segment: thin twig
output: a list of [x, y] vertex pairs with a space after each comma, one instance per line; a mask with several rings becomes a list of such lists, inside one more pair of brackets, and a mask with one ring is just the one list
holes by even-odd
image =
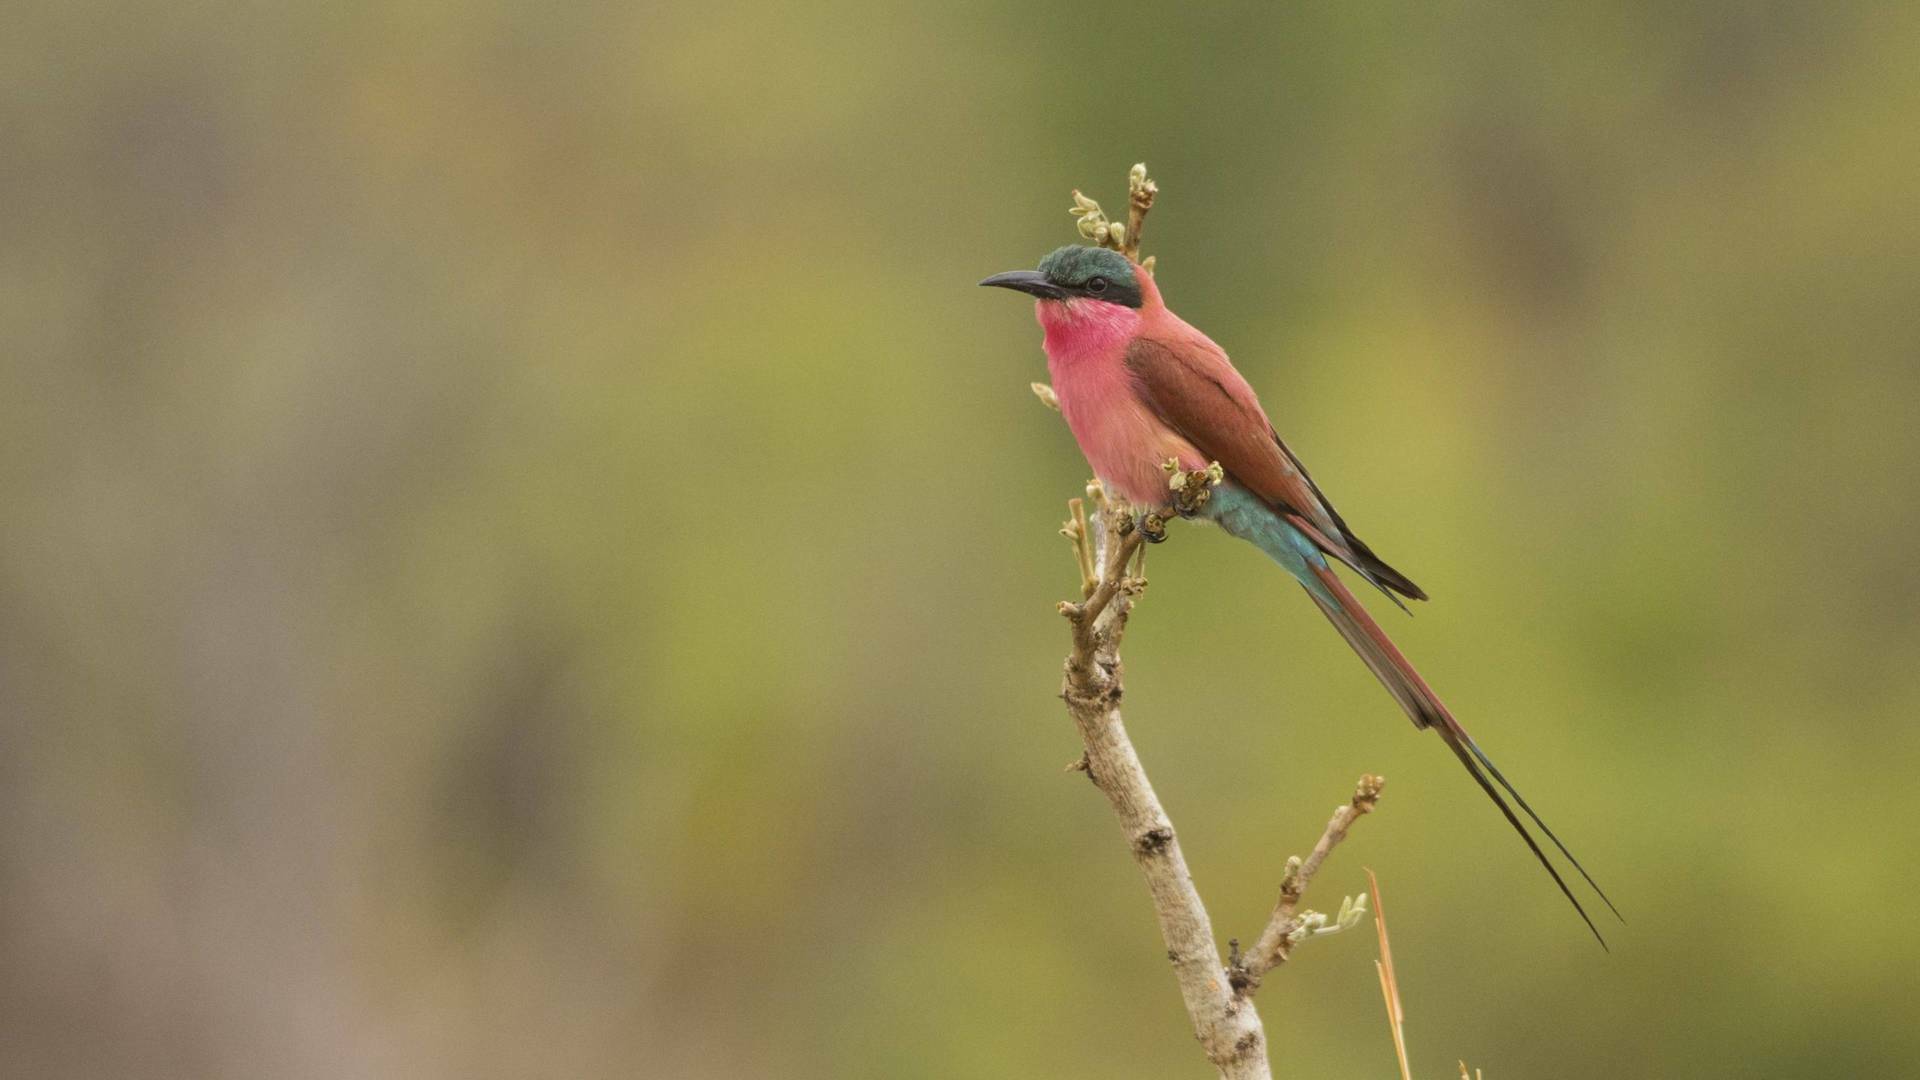
[[1081, 576], [1081, 594], [1084, 599], [1091, 596], [1098, 582], [1089, 547], [1084, 541], [1087, 535], [1088, 523], [1084, 510], [1083, 500], [1077, 498], [1069, 500], [1070, 518], [1063, 526], [1061, 532], [1073, 543]]
[[1122, 252], [1136, 263], [1140, 262], [1140, 242], [1145, 216], [1149, 212], [1158, 193], [1157, 185], [1148, 177], [1145, 164], [1140, 162], [1129, 172], [1129, 216]]
[[1089, 631], [1094, 628], [1100, 617], [1117, 596], [1138, 590], [1138, 581], [1127, 576], [1124, 571], [1127, 561], [1144, 541], [1143, 531], [1122, 516], [1124, 511], [1107, 510], [1103, 526], [1110, 537], [1118, 524], [1125, 530], [1116, 543], [1109, 543], [1110, 550], [1102, 553], [1102, 565], [1094, 589], [1080, 608], [1076, 622]]
[[1268, 923], [1243, 963], [1243, 973], [1247, 993], [1257, 987], [1261, 976], [1289, 958], [1302, 925], [1299, 904], [1312, 879], [1333, 849], [1344, 840], [1353, 824], [1376, 806], [1384, 786], [1384, 777], [1366, 773], [1361, 777], [1350, 800], [1335, 810], [1321, 837], [1305, 859], [1290, 858], [1282, 880], [1280, 895]]
[[1128, 178], [1128, 219], [1125, 225], [1110, 221], [1099, 203], [1076, 189], [1071, 192], [1075, 204], [1070, 211], [1078, 220], [1077, 229], [1082, 236], [1098, 245], [1119, 252], [1152, 274], [1154, 262], [1152, 257], [1142, 260], [1139, 256], [1141, 235], [1146, 214], [1151, 210], [1158, 192], [1157, 184], [1148, 177], [1145, 163], [1139, 163], [1131, 168]]

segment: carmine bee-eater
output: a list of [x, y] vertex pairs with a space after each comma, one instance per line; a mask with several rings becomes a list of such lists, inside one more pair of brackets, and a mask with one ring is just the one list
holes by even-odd
[[1272, 426], [1253, 391], [1219, 346], [1166, 307], [1151, 274], [1115, 250], [1067, 245], [1046, 256], [1036, 269], [996, 274], [979, 284], [1014, 289], [1034, 296], [1052, 388], [1071, 431], [1097, 478], [1138, 508], [1169, 509], [1167, 461], [1176, 460], [1182, 470], [1202, 470], [1217, 460], [1226, 476], [1197, 514], [1256, 546], [1291, 574], [1420, 729], [1433, 728], [1521, 837], [1595, 935], [1600, 933], [1561, 875], [1502, 795], [1503, 789], [1615, 913], [1610, 900], [1459, 723], [1335, 572], [1329, 560], [1339, 561], [1390, 598], [1427, 599], [1427, 594], [1357, 537]]

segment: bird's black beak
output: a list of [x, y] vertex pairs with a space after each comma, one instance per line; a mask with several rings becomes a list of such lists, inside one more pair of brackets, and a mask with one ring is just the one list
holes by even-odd
[[1033, 270], [1016, 270], [993, 275], [978, 283], [982, 286], [990, 286], [1007, 288], [1028, 293], [1040, 299], [1057, 300], [1066, 298], [1067, 294], [1063, 289], [1049, 281], [1045, 275]]

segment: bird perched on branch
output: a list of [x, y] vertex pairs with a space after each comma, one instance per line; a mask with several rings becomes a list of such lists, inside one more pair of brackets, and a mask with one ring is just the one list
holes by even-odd
[[[1138, 507], [1212, 520], [1229, 533], [1254, 544], [1291, 574], [1420, 729], [1433, 728], [1496, 805], [1598, 939], [1594, 922], [1501, 791], [1539, 828], [1617, 916], [1610, 899], [1475, 742], [1349, 589], [1330, 564], [1336, 560], [1394, 601], [1428, 599], [1418, 585], [1388, 564], [1354, 533], [1272, 426], [1252, 390], [1219, 346], [1166, 307], [1150, 271], [1115, 250], [1067, 245], [1046, 256], [1036, 269], [999, 273], [980, 282], [1034, 296], [1055, 398], [1080, 448], [1103, 485]], [[1174, 507], [1168, 477], [1206, 469], [1216, 461], [1225, 474], [1203, 503]]]

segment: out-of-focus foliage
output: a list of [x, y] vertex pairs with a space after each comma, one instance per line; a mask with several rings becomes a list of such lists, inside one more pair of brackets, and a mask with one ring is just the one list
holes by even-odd
[[[1437, 598], [1395, 632], [1471, 727], [1598, 874], [1632, 920], [1603, 956], [1436, 740], [1415, 734], [1298, 592], [1252, 550], [1190, 528], [1159, 549], [1129, 641], [1130, 718], [1223, 935], [1253, 936], [1279, 876], [1363, 769], [1391, 777], [1385, 802], [1317, 884], [1326, 907], [1376, 869], [1388, 893], [1416, 1073], [1443, 1076], [1464, 1056], [1494, 1077], [1890, 1076], [1919, 1054], [1912, 900], [1919, 824], [1920, 302], [1920, 8], [1912, 4], [1310, 4], [1185, 11], [1179, 5], [545, 4], [29, 4], [8, 10], [0, 68], [0, 1074], [41, 1077], [1202, 1077], [1136, 875], [1098, 797], [1060, 768], [1077, 749], [1054, 695], [1073, 568], [1053, 529], [1085, 471], [1060, 420], [1031, 401], [1038, 336], [1022, 303], [972, 283], [1071, 240], [1070, 187], [1119, 205], [1126, 167], [1145, 158], [1164, 190], [1144, 237], [1170, 302], [1225, 345], [1358, 531]], [[1394, 1067], [1366, 936], [1309, 946], [1260, 996], [1285, 1073], [1387, 1076]]]

